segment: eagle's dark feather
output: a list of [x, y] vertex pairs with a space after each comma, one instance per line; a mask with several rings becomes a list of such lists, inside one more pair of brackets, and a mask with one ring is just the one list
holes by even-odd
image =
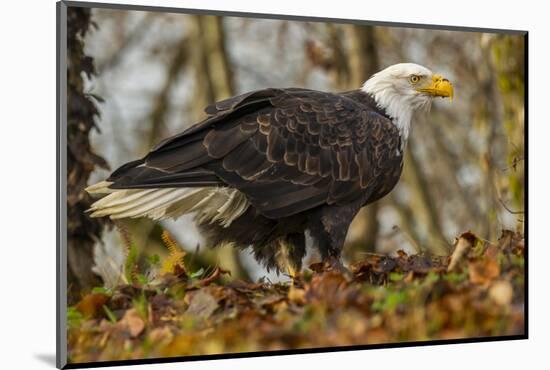
[[235, 188], [244, 193], [252, 206], [226, 229], [215, 223], [202, 226], [215, 244], [222, 241], [232, 242], [241, 247], [253, 246], [255, 255], [269, 267], [277, 266], [278, 240], [291, 245], [288, 256], [293, 264], [298, 268], [305, 253], [304, 230], [309, 230], [324, 258], [338, 257], [349, 225], [360, 207], [379, 199], [389, 192], [396, 184], [401, 173], [403, 157], [399, 132], [382, 110], [378, 109], [372, 98], [360, 90], [337, 94], [301, 89], [265, 89], [237, 96], [206, 107], [208, 118], [183, 132], [160, 143], [143, 159], [126, 164], [113, 173], [109, 179], [113, 189], [222, 186]]

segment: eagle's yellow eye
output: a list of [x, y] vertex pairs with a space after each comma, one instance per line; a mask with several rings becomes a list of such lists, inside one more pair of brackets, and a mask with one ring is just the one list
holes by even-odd
[[410, 82], [413, 84], [415, 84], [419, 82], [420, 78], [419, 76], [415, 75], [411, 75], [410, 78]]

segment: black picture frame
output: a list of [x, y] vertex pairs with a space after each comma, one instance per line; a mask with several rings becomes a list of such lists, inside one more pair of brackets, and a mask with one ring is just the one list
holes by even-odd
[[57, 181], [56, 194], [57, 205], [56, 214], [57, 242], [56, 265], [57, 310], [56, 323], [57, 327], [56, 340], [56, 367], [70, 369], [145, 364], [165, 363], [237, 358], [273, 356], [362, 350], [369, 349], [394, 348], [503, 341], [529, 339], [529, 317], [529, 248], [525, 248], [525, 307], [524, 334], [518, 335], [409, 342], [316, 348], [203, 355], [199, 355], [85, 363], [67, 363], [67, 322], [66, 318], [67, 312], [67, 204], [66, 184], [67, 178], [67, 134], [66, 130], [67, 102], [67, 64], [66, 59], [67, 9], [71, 7], [158, 12], [255, 18], [315, 22], [332, 22], [336, 23], [454, 31], [479, 32], [518, 35], [524, 37], [525, 53], [525, 81], [525, 120], [524, 141], [525, 179], [524, 218], [525, 228], [524, 235], [526, 247], [529, 245], [528, 174], [529, 169], [528, 144], [529, 115], [528, 92], [528, 64], [529, 32], [525, 30], [501, 29], [424, 24], [341, 19], [335, 18], [225, 11], [137, 5], [71, 1], [59, 1], [56, 6], [57, 26], [57, 50], [56, 89], [57, 93], [56, 106], [57, 135], [56, 172]]

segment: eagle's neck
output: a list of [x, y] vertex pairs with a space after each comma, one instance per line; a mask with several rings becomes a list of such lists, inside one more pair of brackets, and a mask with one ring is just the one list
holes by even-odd
[[398, 94], [394, 87], [391, 83], [386, 83], [370, 78], [363, 86], [361, 90], [369, 95], [375, 100], [377, 107], [385, 112], [387, 116], [391, 118], [392, 122], [398, 129], [402, 140], [402, 145], [405, 146], [409, 135], [413, 112], [412, 105], [407, 101], [409, 97]]

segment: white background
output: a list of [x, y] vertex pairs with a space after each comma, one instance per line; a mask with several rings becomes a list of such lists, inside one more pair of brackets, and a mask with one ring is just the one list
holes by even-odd
[[[3, 2], [0, 14], [0, 187], [1, 247], [0, 273], [0, 367], [7, 369], [53, 368], [55, 349], [55, 38], [55, 0], [12, 0]], [[394, 369], [398, 367], [430, 369], [496, 369], [541, 368], [549, 365], [543, 351], [548, 349], [550, 311], [548, 289], [550, 261], [545, 215], [548, 210], [548, 157], [550, 78], [549, 12], [544, 1], [478, 1], [463, 0], [451, 2], [412, 0], [389, 1], [345, 0], [307, 1], [287, 0], [265, 1], [243, 0], [170, 0], [145, 1], [127, 0], [137, 4], [343, 18], [529, 30], [529, 128], [529, 233], [530, 281], [529, 340], [523, 341], [436, 346], [337, 353], [153, 365], [130, 368], [185, 369], [278, 369], [304, 367], [323, 369], [347, 367], [366, 369]]]

